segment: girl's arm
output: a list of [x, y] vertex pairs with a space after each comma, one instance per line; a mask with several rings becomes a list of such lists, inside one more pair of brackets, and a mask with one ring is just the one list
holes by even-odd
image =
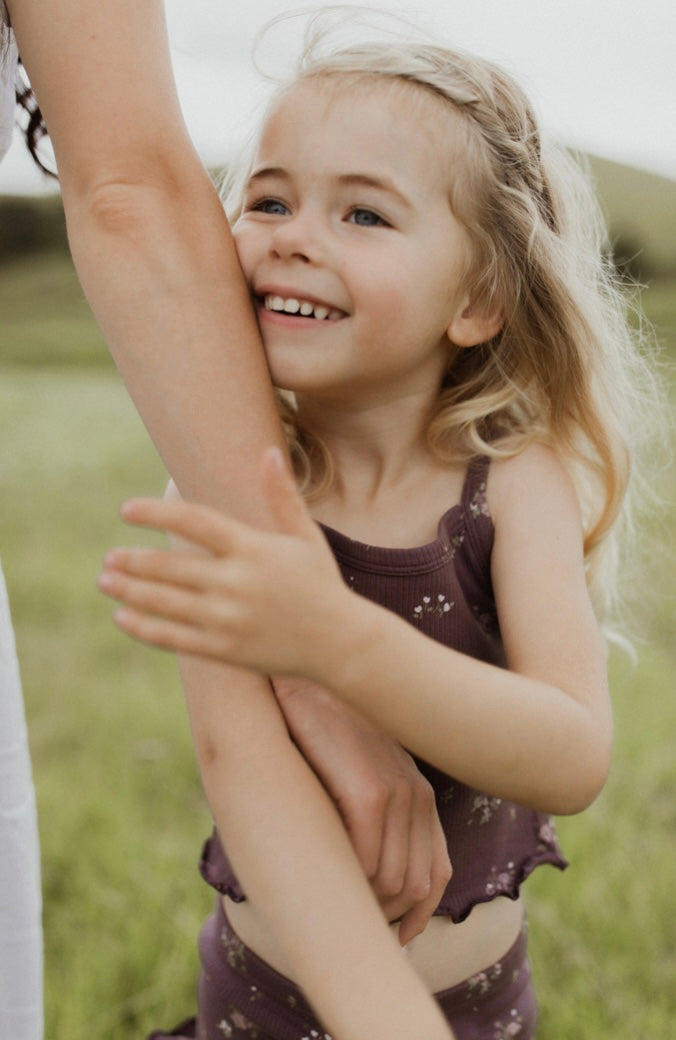
[[339, 691], [400, 739], [407, 731], [412, 749], [470, 786], [556, 815], [581, 811], [601, 791], [610, 765], [612, 721], [603, 642], [586, 587], [582, 543], [582, 527], [576, 496], [562, 465], [551, 452], [534, 446], [518, 457], [492, 467], [487, 493], [495, 527], [492, 580], [508, 668], [490, 666], [442, 646], [387, 612], [358, 610], [348, 632], [355, 640], [355, 651]]
[[277, 534], [262, 534], [187, 503], [173, 510], [160, 503], [142, 502], [128, 506], [127, 519], [152, 526], [164, 526], [209, 549], [217, 559], [187, 553], [172, 558], [155, 551], [117, 551], [110, 556], [102, 588], [133, 607], [118, 614], [118, 624], [131, 634], [152, 643], [216, 657], [273, 673], [299, 674], [329, 687], [417, 754], [463, 782], [501, 797], [558, 814], [578, 811], [596, 797], [609, 767], [612, 728], [603, 647], [585, 584], [580, 519], [574, 492], [560, 462], [548, 451], [534, 446], [515, 458], [494, 465], [488, 490], [496, 531], [491, 572], [509, 669], [485, 664], [435, 642], [392, 613], [356, 595], [345, 586], [330, 553], [275, 452], [267, 454], [264, 469], [270, 503], [276, 517]]

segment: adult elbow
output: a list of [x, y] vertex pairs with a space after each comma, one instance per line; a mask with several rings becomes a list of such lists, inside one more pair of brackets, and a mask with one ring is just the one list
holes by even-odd
[[67, 216], [88, 220], [101, 230], [113, 233], [126, 232], [159, 207], [168, 221], [177, 207], [189, 208], [205, 189], [216, 194], [207, 173], [188, 140], [178, 135], [168, 141], [149, 140], [142, 146], [121, 148], [119, 152], [100, 161], [89, 155], [80, 158], [78, 163], [66, 164], [61, 174], [62, 195]]
[[78, 207], [81, 217], [101, 234], [119, 237], [136, 236], [160, 204], [166, 209], [169, 200], [167, 187], [148, 181], [134, 179], [126, 180], [115, 179], [100, 181], [90, 188], [82, 198]]

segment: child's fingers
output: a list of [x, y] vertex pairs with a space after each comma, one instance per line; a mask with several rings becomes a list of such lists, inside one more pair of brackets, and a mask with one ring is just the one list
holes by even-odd
[[279, 533], [304, 537], [317, 538], [318, 530], [309, 513], [281, 451], [274, 446], [264, 452], [261, 467], [263, 485], [276, 529]]
[[237, 543], [245, 529], [242, 524], [210, 507], [188, 502], [141, 498], [129, 500], [122, 505], [121, 512], [122, 517], [128, 524], [170, 532], [219, 555], [227, 554]]
[[195, 630], [217, 630], [222, 638], [226, 630], [229, 615], [227, 603], [220, 599], [216, 601], [197, 592], [164, 582], [131, 577], [121, 572], [108, 571], [100, 576], [98, 583], [100, 590], [109, 597], [117, 600], [132, 608], [145, 614], [177, 622]]
[[116, 611], [113, 617], [115, 623], [119, 629], [136, 640], [157, 648], [220, 660], [224, 659], [222, 641], [216, 634], [162, 618], [148, 615], [126, 606]]
[[213, 584], [213, 557], [193, 551], [137, 549], [131, 548], [116, 548], [108, 552], [104, 558], [105, 573], [118, 572], [134, 577], [175, 584], [197, 589], [204, 589]]

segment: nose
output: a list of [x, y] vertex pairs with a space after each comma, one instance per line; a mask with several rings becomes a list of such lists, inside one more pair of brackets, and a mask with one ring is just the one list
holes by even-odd
[[271, 252], [277, 257], [283, 259], [297, 259], [305, 263], [319, 263], [323, 249], [323, 239], [319, 218], [313, 217], [310, 212], [298, 211], [289, 215], [277, 223], [272, 234], [270, 244]]

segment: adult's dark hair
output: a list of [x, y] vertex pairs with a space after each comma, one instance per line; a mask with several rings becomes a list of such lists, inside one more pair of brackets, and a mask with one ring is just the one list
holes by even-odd
[[15, 88], [16, 100], [19, 107], [23, 109], [27, 115], [27, 121], [23, 129], [28, 149], [32, 157], [41, 170], [49, 176], [54, 178], [58, 177], [55, 171], [47, 166], [41, 157], [38, 150], [41, 141], [49, 135], [39, 104], [30, 84], [22, 64], [19, 58]]

